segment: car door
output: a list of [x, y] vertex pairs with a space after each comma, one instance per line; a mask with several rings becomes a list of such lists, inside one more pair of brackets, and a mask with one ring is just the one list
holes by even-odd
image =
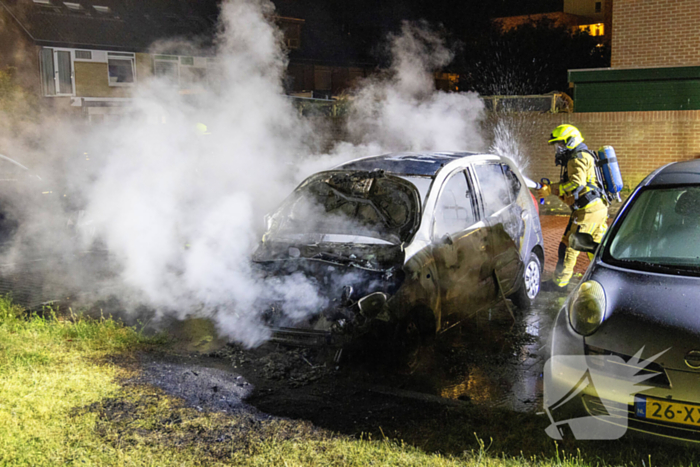
[[485, 224], [481, 219], [473, 188], [465, 170], [461, 169], [451, 173], [442, 186], [435, 207], [431, 234], [439, 288], [441, 316], [443, 320], [451, 316], [468, 316], [488, 306], [494, 300], [496, 289], [493, 279], [492, 264], [487, 243], [488, 232]]
[[506, 166], [498, 162], [489, 162], [474, 165], [474, 169], [480, 186], [488, 233], [488, 242], [494, 262], [494, 268], [497, 278], [506, 294], [513, 290], [516, 285], [522, 271], [523, 265], [520, 253], [520, 248], [525, 230], [525, 224], [522, 213], [523, 209], [517, 204], [513, 191], [515, 182], [520, 183], [516, 176], [514, 180], [506, 175]]

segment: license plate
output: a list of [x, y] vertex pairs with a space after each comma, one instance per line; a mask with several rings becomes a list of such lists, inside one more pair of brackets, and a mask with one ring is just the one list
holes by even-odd
[[676, 401], [660, 399], [644, 396], [635, 396], [635, 413], [638, 418], [642, 418], [695, 426], [700, 426], [700, 405]]

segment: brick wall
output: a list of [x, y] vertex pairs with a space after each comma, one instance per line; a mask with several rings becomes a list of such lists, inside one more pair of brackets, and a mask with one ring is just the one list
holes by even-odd
[[618, 157], [623, 178], [627, 187], [633, 188], [651, 171], [669, 162], [692, 159], [700, 157], [700, 111], [669, 111], [667, 112], [626, 112], [563, 114], [515, 114], [505, 118], [518, 119], [529, 122], [525, 125], [518, 121], [513, 127], [518, 129], [518, 139], [521, 143], [523, 153], [529, 164], [525, 174], [536, 181], [545, 176], [556, 181], [559, 176], [559, 168], [554, 166], [554, 151], [547, 143], [548, 137], [555, 127], [564, 123], [572, 124], [579, 128], [590, 148], [596, 150], [603, 145], [610, 145], [614, 147]]
[[604, 1], [603, 7], [604, 11], [604, 21], [605, 41], [610, 45], [612, 38], [614, 34], [613, 23], [613, 0]]
[[700, 23], [700, 0], [613, 0], [613, 25], [612, 56], [611, 60], [613, 68], [638, 68], [662, 66], [693, 66], [700, 65], [700, 35], [697, 28]]
[[130, 87], [110, 86], [108, 76], [108, 63], [76, 62], [74, 63], [75, 69], [75, 75], [76, 95], [82, 97], [129, 97], [132, 89]]

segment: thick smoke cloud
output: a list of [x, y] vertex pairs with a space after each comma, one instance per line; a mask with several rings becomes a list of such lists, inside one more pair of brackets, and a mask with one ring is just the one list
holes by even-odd
[[[269, 20], [271, 5], [238, 1], [223, 3], [216, 63], [211, 92], [198, 101], [176, 98], [166, 83], [155, 81], [147, 84], [135, 98], [136, 116], [126, 121], [118, 131], [109, 130], [113, 144], [103, 167], [88, 191], [87, 217], [98, 227], [94, 233], [117, 258], [125, 287], [137, 300], [163, 313], [175, 313], [181, 318], [194, 313], [213, 317], [224, 335], [252, 346], [267, 337], [268, 331], [260, 322], [254, 304], [259, 296], [281, 296], [295, 306], [297, 312], [311, 312], [321, 305], [320, 300], [300, 275], [264, 284], [251, 269], [248, 258], [259, 238], [261, 213], [270, 209], [291, 186], [284, 182], [285, 166], [310, 150], [301, 143], [311, 135], [283, 93], [281, 84], [286, 61], [282, 50], [280, 33]], [[201, 135], [195, 131], [195, 122], [206, 122], [210, 135]], [[130, 135], [126, 138], [114, 138], [115, 134]]]
[[358, 92], [354, 104], [348, 128], [354, 137], [366, 144], [376, 144], [384, 151], [477, 151], [485, 149], [478, 124], [483, 112], [483, 104], [474, 93], [447, 93], [434, 90], [434, 73], [452, 61], [453, 55], [445, 46], [440, 36], [425, 24], [404, 23], [400, 34], [389, 37], [389, 51], [393, 59], [391, 68], [386, 75], [368, 80]]
[[[262, 297], [283, 302], [287, 317], [296, 321], [317, 312], [326, 302], [302, 274], [267, 281], [257, 276], [248, 261], [263, 231], [262, 215], [276, 207], [303, 177], [350, 159], [389, 151], [450, 150], [483, 150], [484, 142], [478, 130], [484, 107], [476, 95], [435, 92], [432, 73], [453, 58], [438, 36], [425, 25], [404, 24], [401, 33], [389, 38], [392, 67], [383, 75], [367, 80], [354, 92], [348, 124], [351, 142], [338, 143], [329, 154], [319, 154], [319, 138], [310, 123], [300, 116], [282, 90], [286, 59], [281, 33], [272, 21], [274, 10], [270, 1], [230, 0], [222, 4], [214, 72], [209, 77], [208, 92], [193, 96], [178, 94], [169, 81], [155, 79], [140, 85], [134, 97], [130, 115], [119, 122], [88, 129], [50, 120], [40, 123], [61, 145], [42, 143], [31, 148], [15, 143], [15, 153], [34, 153], [55, 168], [60, 160], [83, 211], [79, 219], [74, 219], [79, 239], [46, 235], [49, 217], [60, 224], [67, 215], [59, 210], [32, 212], [35, 222], [27, 222], [20, 234], [22, 245], [40, 243], [66, 254], [100, 247], [109, 251], [120, 281], [109, 290], [134, 309], [140, 304], [156, 311], [157, 316], [204, 316], [213, 318], [221, 335], [253, 347], [270, 336], [255, 302]], [[210, 135], [200, 135], [194, 127], [198, 121], [207, 125]], [[90, 275], [83, 271], [61, 272], [75, 277], [77, 282]], [[74, 154], [78, 160], [93, 159], [76, 170]]]

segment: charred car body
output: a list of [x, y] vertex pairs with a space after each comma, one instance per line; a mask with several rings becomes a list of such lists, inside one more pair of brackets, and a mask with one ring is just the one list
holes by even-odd
[[300, 274], [312, 281], [326, 300], [324, 309], [310, 318], [296, 321], [270, 304], [267, 320], [275, 328], [277, 339], [341, 343], [357, 335], [382, 329], [401, 329], [427, 335], [443, 330], [508, 296], [520, 307], [528, 307], [538, 294], [543, 261], [542, 235], [536, 206], [513, 162], [500, 156], [470, 153], [408, 154], [369, 157], [353, 161], [307, 178], [268, 220], [268, 229], [252, 259], [268, 278]]

